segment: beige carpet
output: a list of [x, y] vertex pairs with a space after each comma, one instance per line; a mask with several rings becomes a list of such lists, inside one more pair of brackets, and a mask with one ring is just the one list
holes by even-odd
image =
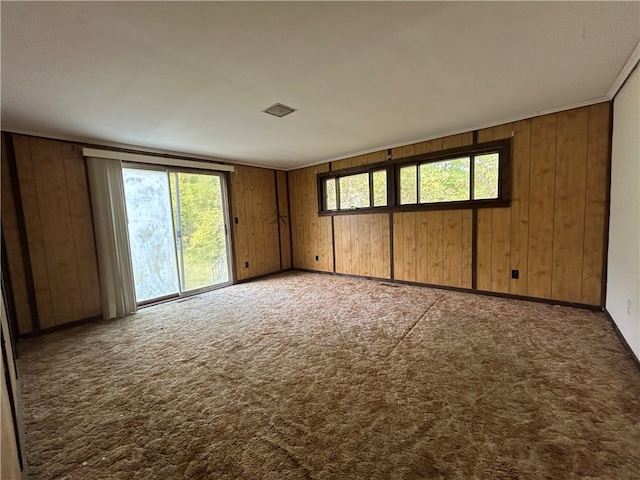
[[374, 281], [298, 272], [285, 274], [145, 309], [130, 318], [87, 325], [20, 342], [28, 461], [32, 479], [571, 479], [640, 479], [640, 374], [602, 313], [409, 286], [388, 287]]

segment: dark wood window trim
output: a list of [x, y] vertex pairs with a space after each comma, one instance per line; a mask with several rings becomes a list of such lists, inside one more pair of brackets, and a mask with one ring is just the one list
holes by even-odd
[[[346, 215], [410, 211], [509, 207], [511, 199], [511, 139], [505, 139], [477, 144], [376, 163], [372, 164], [320, 173], [317, 176], [318, 212], [320, 216]], [[499, 159], [498, 197], [494, 199], [470, 200], [430, 203], [400, 204], [399, 171], [401, 167], [439, 162], [464, 157], [470, 157], [471, 193], [474, 188], [474, 164], [473, 157], [490, 153], [499, 153]], [[370, 199], [370, 205], [373, 205], [373, 183], [372, 176], [373, 172], [385, 170], [387, 174], [387, 206], [371, 207], [340, 210], [339, 189], [339, 178], [364, 173], [369, 173]], [[336, 179], [336, 196], [337, 210], [327, 210], [324, 187], [326, 179]]]

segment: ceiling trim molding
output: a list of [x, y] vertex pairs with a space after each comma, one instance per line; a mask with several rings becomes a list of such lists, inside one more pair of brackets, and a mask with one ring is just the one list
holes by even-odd
[[591, 105], [606, 102], [612, 100], [607, 96], [602, 96], [596, 98], [587, 100], [549, 109], [536, 111], [535, 113], [503, 120], [452, 131], [445, 132], [409, 141], [382, 146], [332, 158], [303, 165], [303, 166], [285, 169], [287, 171], [291, 171], [349, 158], [393, 148], [401, 147], [421, 142], [474, 131], [533, 118], [541, 116]]
[[640, 62], [640, 42], [639, 42], [616, 78], [613, 83], [606, 95], [609, 100], [613, 99], [627, 79], [631, 74], [635, 68]]

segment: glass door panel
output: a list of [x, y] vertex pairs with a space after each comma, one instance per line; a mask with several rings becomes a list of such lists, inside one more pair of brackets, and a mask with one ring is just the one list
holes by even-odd
[[221, 176], [216, 174], [201, 174], [178, 172], [171, 172], [170, 176], [171, 194], [176, 245], [180, 274], [180, 288], [183, 293], [229, 283], [228, 247], [226, 229], [226, 211], [224, 207], [223, 180]]
[[123, 177], [128, 223], [128, 230], [137, 302], [142, 303], [152, 300], [179, 294], [178, 268], [177, 267], [168, 177], [165, 171], [129, 168], [123, 168]]

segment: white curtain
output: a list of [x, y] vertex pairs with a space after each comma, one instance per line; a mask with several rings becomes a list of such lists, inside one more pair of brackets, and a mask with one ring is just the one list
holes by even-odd
[[118, 160], [88, 157], [87, 165], [97, 250], [103, 314], [104, 319], [119, 317], [133, 313], [137, 310], [131, 257], [127, 229], [127, 222], [122, 171], [122, 162]]

